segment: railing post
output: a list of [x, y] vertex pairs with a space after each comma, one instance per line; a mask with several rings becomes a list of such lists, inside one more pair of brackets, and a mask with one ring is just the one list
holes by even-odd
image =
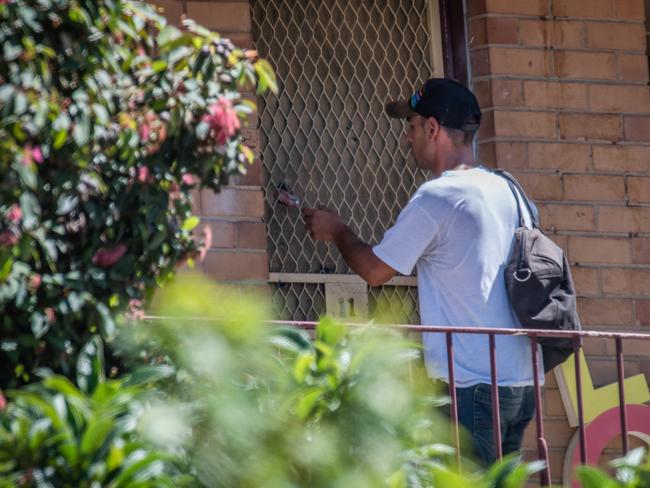
[[502, 458], [501, 430], [500, 425], [500, 407], [498, 386], [497, 377], [496, 354], [495, 335], [489, 334], [490, 361], [491, 373], [491, 393], [492, 399], [493, 421], [494, 443], [496, 456], [500, 461]]
[[447, 353], [448, 365], [449, 388], [451, 399], [451, 414], [454, 444], [456, 451], [456, 461], [459, 471], [461, 465], [459, 431], [458, 420], [457, 397], [455, 383], [454, 366], [453, 343], [452, 333], [448, 332], [446, 334]]
[[543, 416], [543, 409], [541, 397], [541, 388], [539, 380], [539, 372], [540, 370], [538, 348], [538, 337], [534, 334], [530, 334], [533, 369], [536, 412], [535, 416], [536, 418], [538, 452], [539, 458], [545, 462], [545, 467], [540, 473], [540, 481], [542, 486], [550, 486], [550, 479], [551, 481], [548, 450], [546, 441], [544, 435], [542, 416]]
[[627, 422], [627, 415], [625, 403], [624, 369], [624, 360], [622, 346], [622, 337], [616, 337], [616, 351], [618, 375], [619, 401], [621, 425], [621, 433], [622, 437], [623, 453], [627, 454], [629, 450]]
[[582, 388], [580, 353], [582, 346], [582, 338], [579, 336], [574, 336], [573, 342], [575, 369], [576, 390], [577, 394], [577, 405], [579, 425], [580, 453], [581, 464], [586, 464], [587, 456], [587, 451], [584, 421]]

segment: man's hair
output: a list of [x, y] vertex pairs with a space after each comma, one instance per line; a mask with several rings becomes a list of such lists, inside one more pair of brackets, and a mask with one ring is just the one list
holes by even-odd
[[446, 131], [453, 143], [454, 147], [458, 148], [464, 146], [471, 145], [475, 137], [476, 131], [463, 131], [458, 129], [454, 129], [440, 125]]

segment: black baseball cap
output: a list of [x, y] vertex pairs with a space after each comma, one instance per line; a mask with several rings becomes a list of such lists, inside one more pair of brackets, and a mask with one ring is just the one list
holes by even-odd
[[390, 102], [385, 106], [386, 113], [392, 118], [407, 118], [412, 115], [418, 114], [424, 117], [434, 117], [443, 126], [468, 132], [476, 131], [480, 125], [481, 113], [477, 100], [473, 93], [466, 87], [454, 80], [446, 78], [431, 78], [425, 84], [408, 99]]

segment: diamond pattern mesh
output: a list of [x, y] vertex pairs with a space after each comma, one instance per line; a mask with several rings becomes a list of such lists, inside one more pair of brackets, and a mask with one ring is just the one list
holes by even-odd
[[[252, 5], [253, 32], [260, 55], [268, 59], [275, 68], [279, 83], [279, 95], [267, 94], [258, 100], [262, 157], [265, 176], [266, 214], [270, 271], [284, 273], [349, 273], [349, 269], [334, 246], [315, 242], [305, 233], [298, 210], [276, 205], [276, 187], [283, 183], [310, 207], [320, 203], [335, 209], [366, 242], [377, 242], [425, 177], [407, 158], [403, 122], [389, 119], [382, 111], [387, 100], [409, 94], [433, 73], [429, 56], [429, 34], [427, 28], [427, 0], [253, 0]], [[323, 290], [311, 284], [298, 292], [293, 283], [285, 290], [277, 289], [273, 294], [288, 301], [282, 308], [289, 314], [289, 301], [297, 307], [292, 318], [315, 318], [322, 310]]]

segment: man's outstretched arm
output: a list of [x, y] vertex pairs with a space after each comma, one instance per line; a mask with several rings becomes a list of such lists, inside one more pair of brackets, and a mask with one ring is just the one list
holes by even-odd
[[356, 273], [371, 286], [379, 286], [391, 279], [397, 273], [394, 269], [385, 263], [374, 254], [371, 246], [360, 240], [341, 218], [334, 211], [322, 208], [316, 209], [307, 208], [302, 211], [306, 228], [313, 239], [328, 242], [334, 242], [348, 265]]

